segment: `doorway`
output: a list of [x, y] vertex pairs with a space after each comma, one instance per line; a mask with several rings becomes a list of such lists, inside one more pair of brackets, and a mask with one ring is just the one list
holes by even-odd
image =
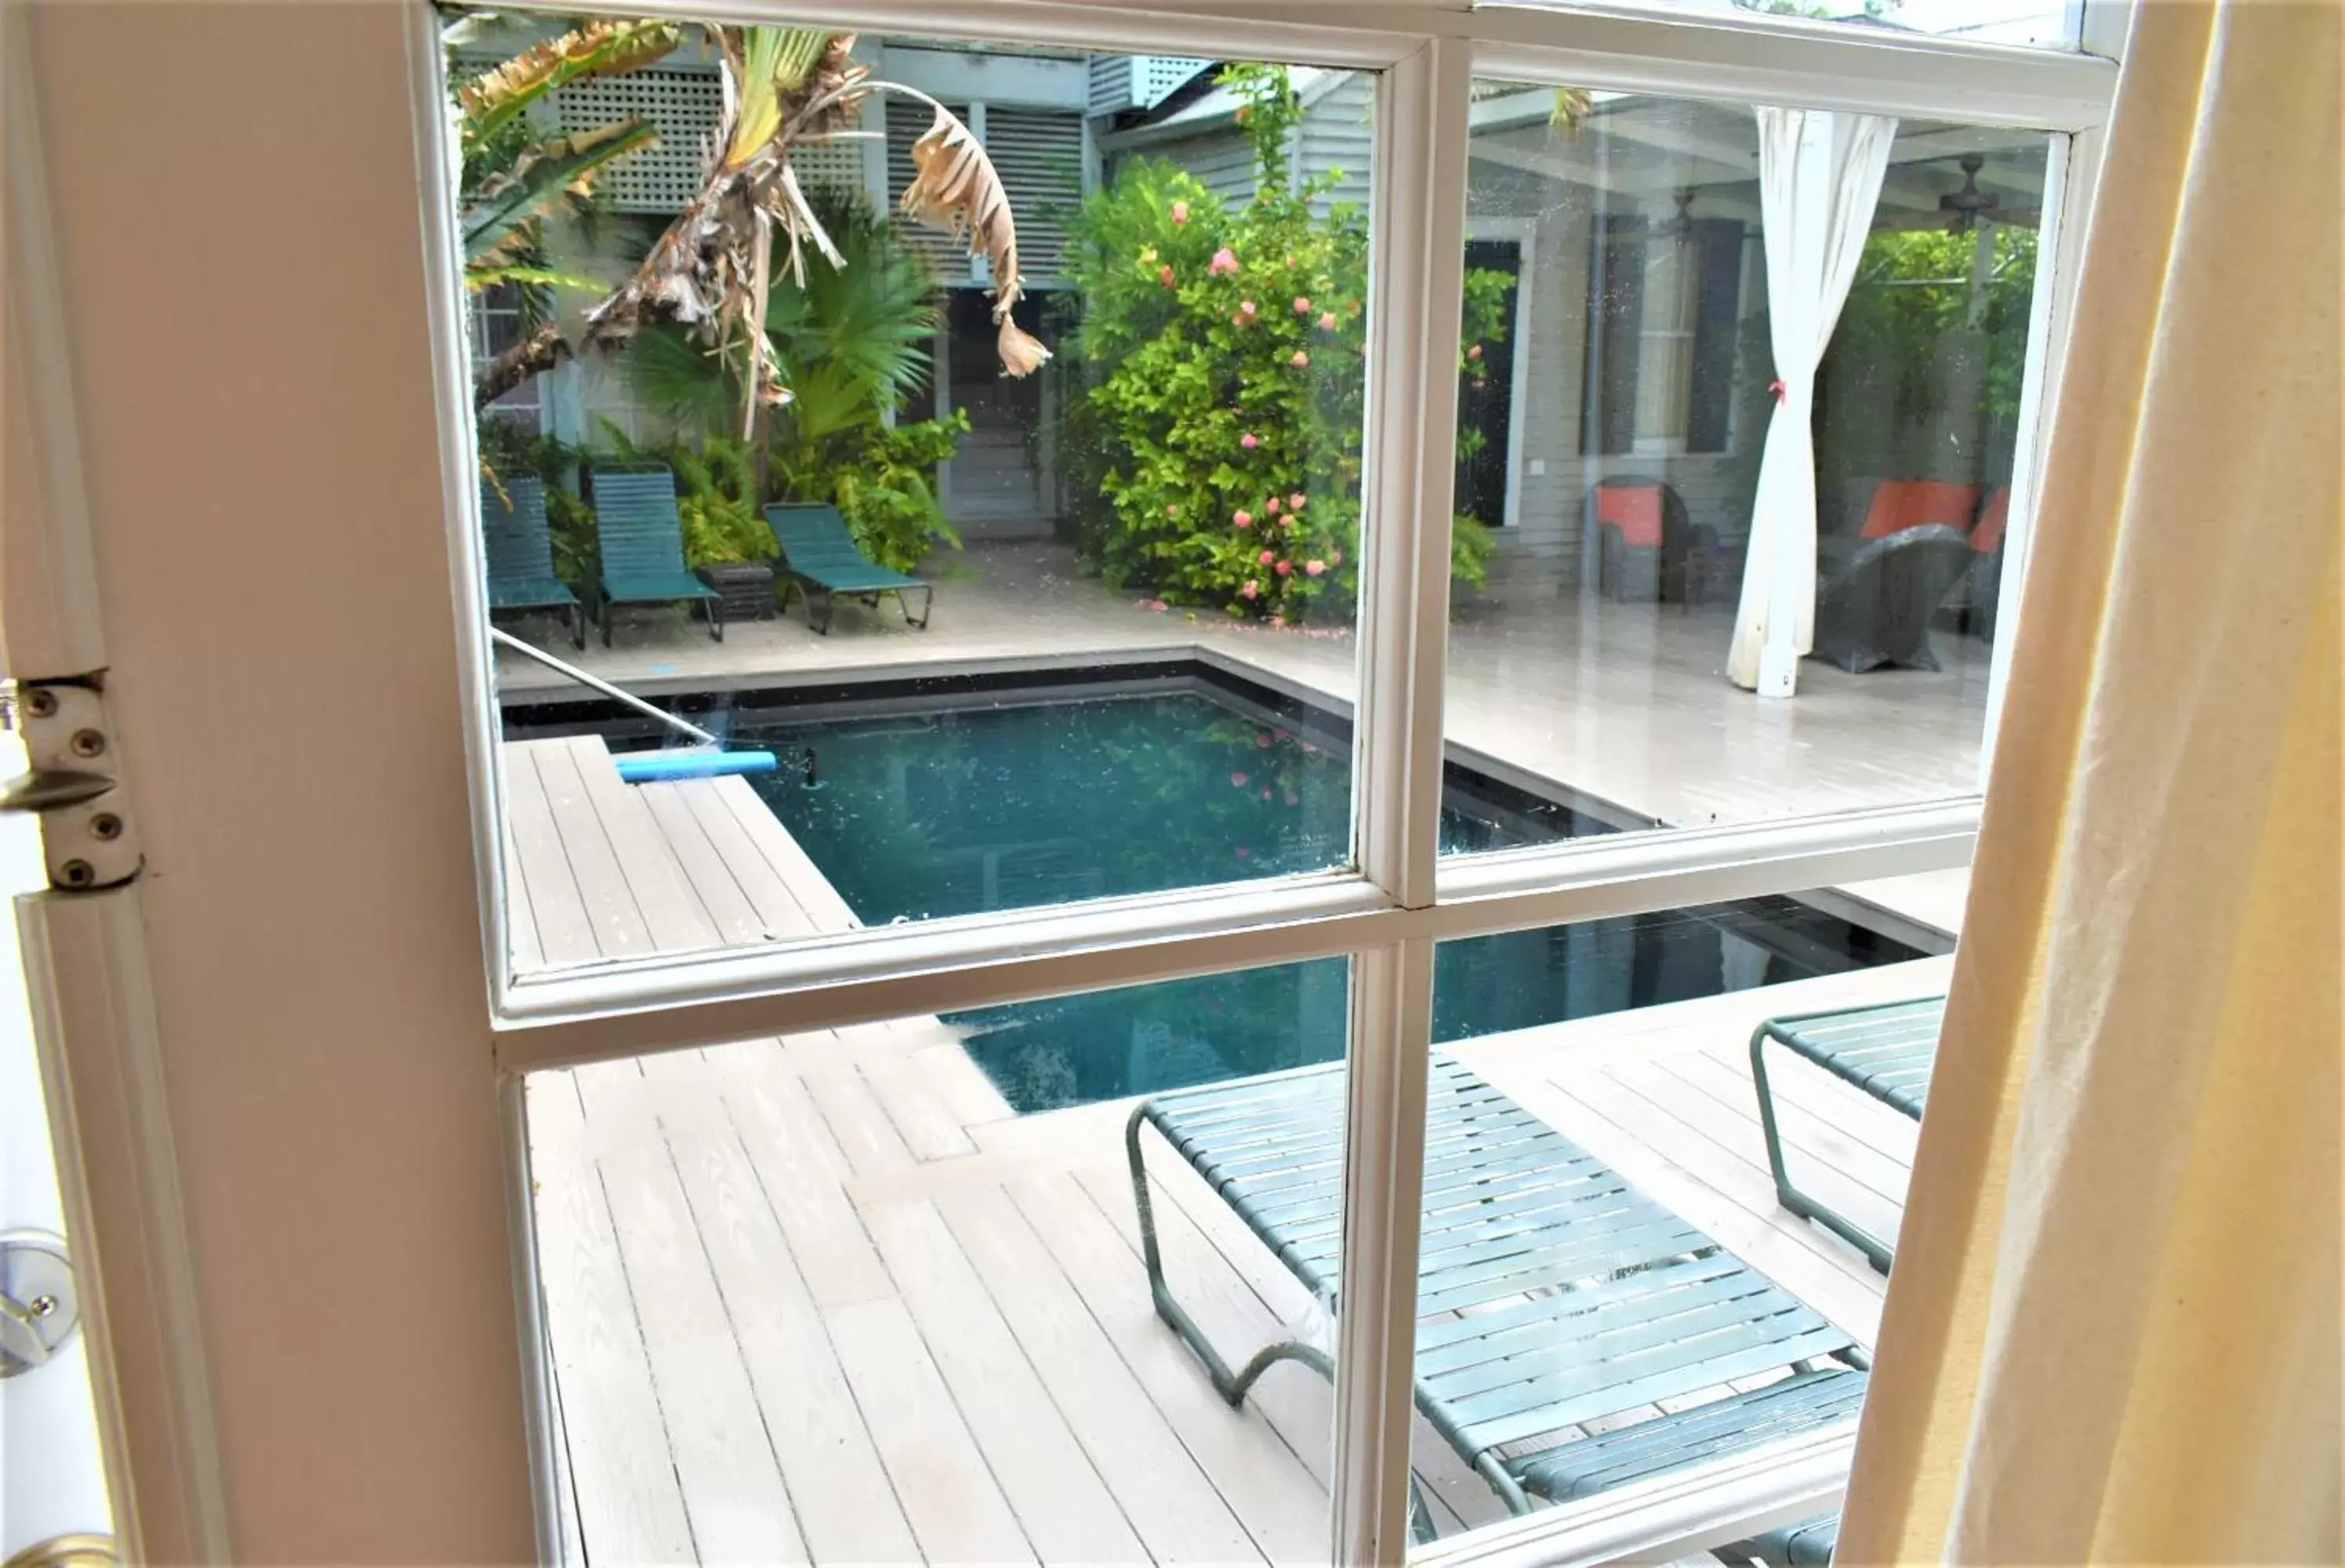
[[[1505, 292], [1503, 318], [1508, 329], [1496, 340], [1481, 342], [1482, 355], [1459, 375], [1457, 429], [1460, 439], [1454, 497], [1454, 509], [1493, 529], [1512, 521], [1508, 502], [1511, 465], [1515, 355], [1522, 265], [1522, 242], [1518, 239], [1469, 238], [1466, 244], [1465, 267], [1503, 272], [1514, 280]], [[1479, 435], [1479, 441], [1467, 440], [1468, 431]]]

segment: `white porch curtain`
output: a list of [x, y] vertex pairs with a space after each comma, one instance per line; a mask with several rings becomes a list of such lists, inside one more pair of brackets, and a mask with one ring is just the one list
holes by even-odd
[[1839, 1563], [2336, 1563], [2340, 1561], [2340, 8], [2330, 4], [2167, 2], [2138, 6], [2112, 123], [2054, 426], [1973, 888], [1836, 1558]]
[[1812, 645], [1816, 522], [1815, 464], [1810, 422], [1817, 368], [1854, 277], [1881, 188], [1897, 122], [1891, 117], [1762, 106], [1757, 108], [1763, 241], [1768, 268], [1768, 302], [1777, 400], [1765, 440], [1728, 672], [1735, 683], [1767, 695], [1792, 695], [1799, 660]]

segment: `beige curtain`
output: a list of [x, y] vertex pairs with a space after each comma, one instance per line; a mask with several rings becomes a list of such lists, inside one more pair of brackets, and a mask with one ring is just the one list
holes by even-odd
[[2340, 1554], [2340, 8], [2327, 2], [2144, 0], [2123, 72], [2055, 430], [1963, 943], [1840, 1541], [1842, 1563], [2338, 1562]]

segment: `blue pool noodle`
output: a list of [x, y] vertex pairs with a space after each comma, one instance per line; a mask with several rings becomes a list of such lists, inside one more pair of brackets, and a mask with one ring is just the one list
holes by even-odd
[[679, 750], [624, 754], [613, 758], [620, 776], [625, 783], [635, 784], [774, 772], [778, 764], [773, 752], [762, 750], [723, 752], [683, 751]]

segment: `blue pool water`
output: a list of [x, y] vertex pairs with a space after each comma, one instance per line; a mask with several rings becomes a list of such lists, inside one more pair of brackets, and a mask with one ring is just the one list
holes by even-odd
[[[1226, 681], [1194, 678], [1133, 691], [960, 697], [888, 713], [807, 719], [747, 707], [733, 710], [732, 740], [776, 750], [784, 766], [753, 784], [866, 924], [929, 918], [1325, 869], [1347, 860], [1349, 744], [1339, 722]], [[1323, 960], [951, 1015], [973, 1055], [1020, 1110], [1039, 1110], [1331, 1060], [1345, 1048], [1345, 963]], [[1435, 1037], [1444, 1041], [1915, 957], [1917, 949], [1792, 899], [1768, 898], [1450, 942], [1437, 955]], [[1441, 816], [1445, 851], [1493, 849], [1609, 830], [1582, 812], [1453, 770]]]

